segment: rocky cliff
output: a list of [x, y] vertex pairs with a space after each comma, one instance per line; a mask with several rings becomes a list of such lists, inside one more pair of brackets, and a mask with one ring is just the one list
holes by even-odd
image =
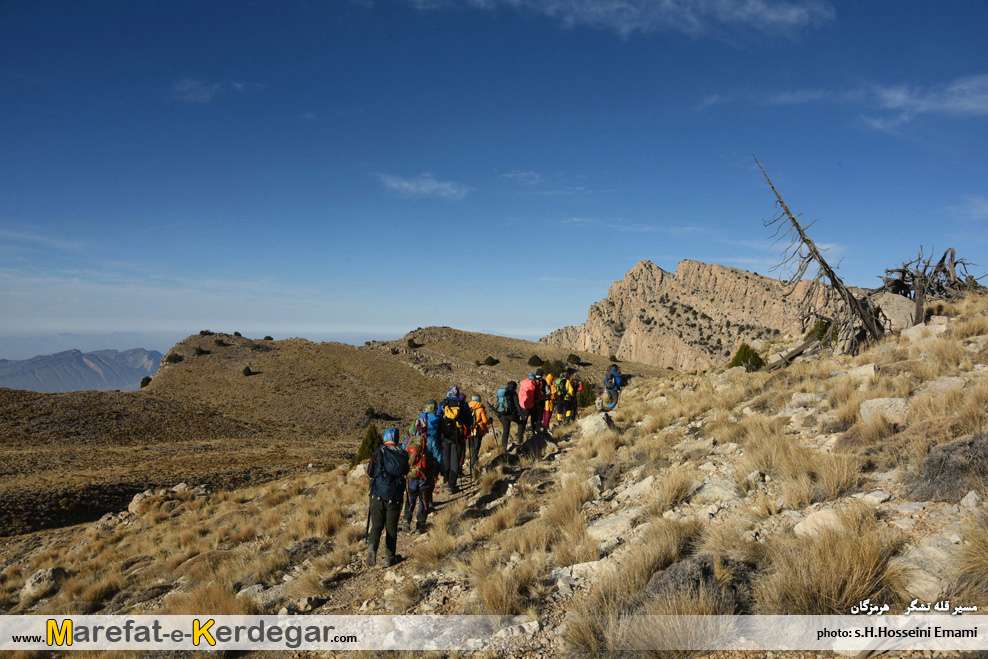
[[[792, 311], [792, 305], [783, 298], [783, 284], [777, 280], [733, 268], [685, 260], [680, 263], [675, 274], [663, 270], [650, 261], [644, 260], [634, 266], [622, 279], [611, 286], [606, 298], [590, 307], [586, 324], [562, 328], [543, 338], [540, 342], [686, 371], [704, 368], [727, 361], [740, 344], [801, 330]], [[801, 284], [795, 295], [800, 299], [807, 284]]]

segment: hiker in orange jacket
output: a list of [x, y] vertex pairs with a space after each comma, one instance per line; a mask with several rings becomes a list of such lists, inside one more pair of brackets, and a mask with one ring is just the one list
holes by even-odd
[[554, 376], [551, 372], [545, 375], [546, 386], [549, 393], [548, 397], [545, 402], [545, 407], [543, 417], [543, 428], [547, 431], [549, 430], [552, 413], [554, 409], [557, 393], [554, 384]]
[[484, 436], [489, 430], [491, 425], [485, 409], [481, 401], [481, 396], [476, 394], [471, 397], [469, 405], [473, 418], [473, 424], [469, 441], [470, 463], [471, 475], [479, 463], [479, 456], [482, 440]]

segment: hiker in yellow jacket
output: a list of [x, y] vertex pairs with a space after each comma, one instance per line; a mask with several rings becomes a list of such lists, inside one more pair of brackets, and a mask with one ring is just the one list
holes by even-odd
[[570, 423], [575, 416], [576, 403], [575, 398], [576, 391], [567, 373], [563, 372], [555, 381], [555, 386], [557, 394], [555, 408], [558, 423]]
[[491, 425], [485, 409], [481, 401], [481, 396], [476, 394], [471, 397], [469, 405], [473, 418], [473, 423], [470, 437], [469, 438], [470, 465], [471, 475], [478, 465], [480, 449], [483, 437], [489, 430]]
[[557, 391], [554, 382], [554, 376], [551, 372], [546, 375], [545, 380], [550, 392], [549, 398], [545, 401], [545, 406], [543, 418], [543, 428], [548, 431], [557, 395]]

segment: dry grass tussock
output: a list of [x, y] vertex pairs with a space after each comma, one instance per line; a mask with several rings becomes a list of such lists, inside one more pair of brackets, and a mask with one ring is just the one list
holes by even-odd
[[472, 555], [468, 569], [471, 576], [471, 584], [477, 594], [481, 609], [478, 613], [506, 615], [515, 615], [520, 614], [541, 601], [548, 593], [549, 587], [546, 581], [549, 570], [549, 559], [546, 553], [538, 552], [524, 557], [517, 561], [509, 560], [506, 564], [504, 553], [495, 549], [476, 552]]
[[851, 606], [866, 598], [890, 604], [893, 609], [907, 602], [903, 587], [908, 575], [905, 568], [892, 561], [902, 547], [901, 542], [884, 534], [878, 527], [873, 510], [863, 507], [849, 507], [840, 510], [843, 529], [823, 529], [813, 538], [773, 538], [766, 546], [765, 568], [755, 580], [756, 613], [765, 614], [808, 615], [847, 615]]
[[589, 657], [606, 656], [617, 651], [614, 642], [622, 617], [632, 612], [641, 602], [642, 592], [655, 572], [667, 567], [679, 559], [699, 533], [699, 525], [695, 523], [679, 523], [655, 518], [649, 537], [623, 558], [620, 564], [602, 575], [585, 597], [575, 602], [572, 610], [574, 614], [567, 625], [564, 640], [575, 655]]
[[89, 612], [99, 613], [112, 599], [117, 613], [144, 612], [135, 594], [165, 585], [204, 584], [187, 591], [174, 590], [167, 600], [168, 613], [241, 613], [247, 609], [233, 597], [231, 584], [248, 580], [272, 583], [294, 562], [288, 551], [302, 539], [315, 538], [328, 542], [329, 552], [311, 558], [316, 566], [325, 571], [332, 565], [345, 564], [360, 548], [363, 527], [349, 514], [349, 506], [361, 499], [363, 491], [344, 484], [342, 472], [306, 474], [290, 480], [197, 498], [191, 493], [166, 493], [150, 498], [139, 523], [120, 530], [89, 529], [37, 556], [15, 573], [8, 569], [0, 581], [0, 603], [11, 612], [23, 612], [31, 603], [17, 601], [24, 574], [57, 564], [67, 570], [69, 577], [57, 594], [45, 601], [35, 613], [50, 613], [86, 603]]
[[982, 606], [988, 604], [988, 534], [988, 517], [979, 515], [969, 521], [962, 532], [965, 541], [961, 546], [953, 566], [953, 574], [956, 589], [960, 598], [966, 603]]

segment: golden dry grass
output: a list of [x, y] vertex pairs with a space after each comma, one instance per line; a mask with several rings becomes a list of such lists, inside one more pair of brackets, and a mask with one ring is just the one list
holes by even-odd
[[851, 607], [866, 598], [889, 604], [893, 609], [905, 603], [904, 583], [908, 575], [904, 567], [894, 564], [892, 560], [901, 548], [901, 543], [879, 532], [873, 511], [862, 507], [846, 507], [840, 512], [843, 528], [822, 530], [813, 538], [775, 538], [766, 545], [766, 568], [755, 580], [756, 611], [763, 614], [810, 615], [848, 615]]

